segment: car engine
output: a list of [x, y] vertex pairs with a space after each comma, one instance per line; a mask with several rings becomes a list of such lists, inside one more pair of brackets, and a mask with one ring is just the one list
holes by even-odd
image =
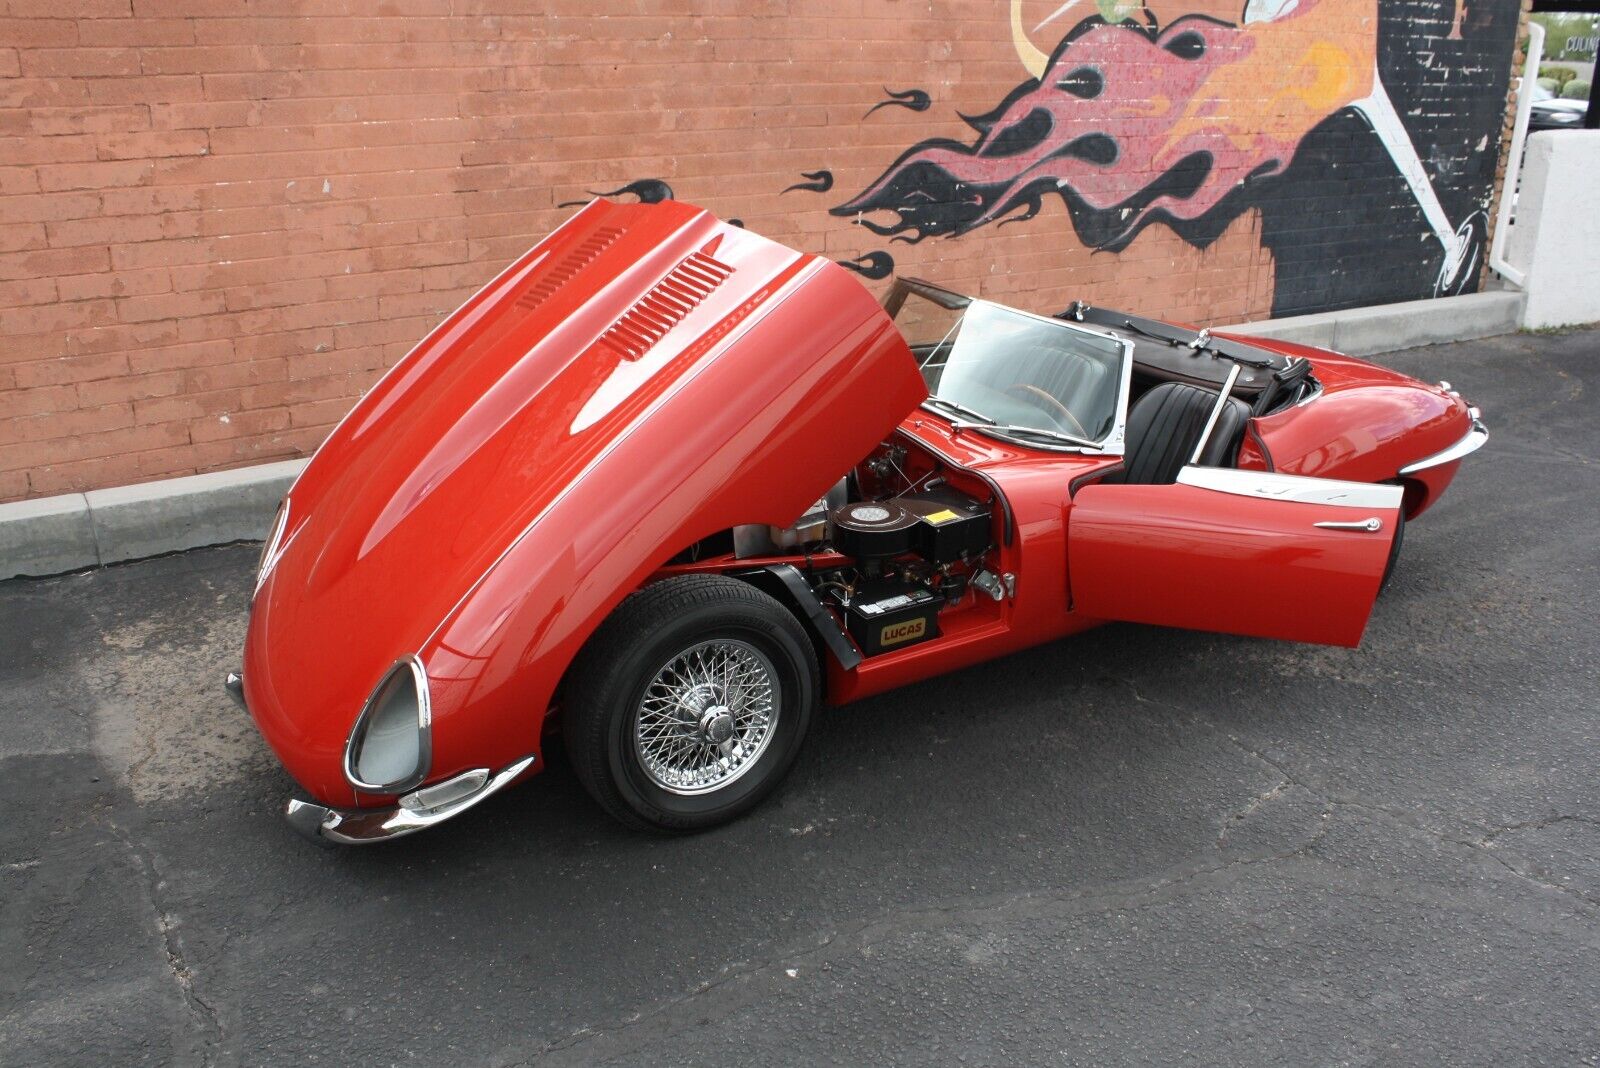
[[822, 603], [838, 615], [865, 657], [876, 656], [941, 636], [940, 616], [976, 591], [998, 602], [1009, 594], [1004, 582], [984, 565], [996, 543], [994, 505], [948, 482], [942, 464], [932, 456], [911, 455], [903, 444], [885, 443], [788, 527], [744, 526], [733, 530], [735, 555], [743, 559], [799, 552], [806, 557], [805, 578]]

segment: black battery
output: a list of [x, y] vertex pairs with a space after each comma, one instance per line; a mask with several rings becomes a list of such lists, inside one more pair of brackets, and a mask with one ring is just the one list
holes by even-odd
[[924, 587], [912, 585], [885, 584], [875, 586], [854, 598], [844, 611], [847, 627], [865, 656], [873, 656], [916, 644], [939, 636], [938, 613], [943, 603], [943, 597]]
[[990, 507], [975, 499], [946, 486], [902, 496], [895, 501], [921, 520], [914, 533], [914, 547], [924, 558], [941, 565], [981, 554], [992, 544], [992, 521]]

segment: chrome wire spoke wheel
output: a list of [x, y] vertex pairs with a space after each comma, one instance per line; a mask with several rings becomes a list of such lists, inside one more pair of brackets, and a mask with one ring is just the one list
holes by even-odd
[[633, 746], [641, 767], [653, 784], [676, 795], [698, 795], [724, 788], [750, 770], [759, 760], [772, 739], [780, 710], [776, 668], [766, 655], [749, 643], [729, 637], [698, 642], [674, 656], [656, 671], [645, 688], [634, 717]]

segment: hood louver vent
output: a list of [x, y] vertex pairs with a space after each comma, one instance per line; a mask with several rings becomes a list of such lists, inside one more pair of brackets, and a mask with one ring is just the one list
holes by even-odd
[[733, 273], [733, 268], [702, 250], [691, 254], [677, 265], [632, 308], [621, 317], [602, 337], [603, 341], [628, 360], [639, 360], [679, 322]]
[[551, 267], [538, 282], [528, 288], [516, 301], [517, 306], [530, 310], [539, 306], [596, 258], [622, 235], [623, 230], [615, 227], [603, 227], [596, 230]]

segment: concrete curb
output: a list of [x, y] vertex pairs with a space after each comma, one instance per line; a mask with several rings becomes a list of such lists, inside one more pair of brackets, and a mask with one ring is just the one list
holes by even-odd
[[1493, 290], [1467, 295], [1365, 307], [1221, 327], [1227, 333], [1271, 338], [1322, 347], [1358, 357], [1433, 344], [1469, 340], [1517, 331], [1525, 298], [1521, 291]]
[[[202, 546], [264, 537], [277, 504], [307, 461], [297, 460], [208, 474], [0, 505], [0, 579], [23, 575], [47, 575]], [[1484, 337], [1517, 331], [1524, 299], [1521, 292], [1500, 290], [1462, 296], [1368, 307], [1229, 326], [1225, 332], [1295, 341], [1360, 356], [1424, 345]]]
[[278, 503], [308, 461], [293, 460], [226, 471], [0, 505], [0, 578], [54, 574], [208, 545], [263, 538]]

